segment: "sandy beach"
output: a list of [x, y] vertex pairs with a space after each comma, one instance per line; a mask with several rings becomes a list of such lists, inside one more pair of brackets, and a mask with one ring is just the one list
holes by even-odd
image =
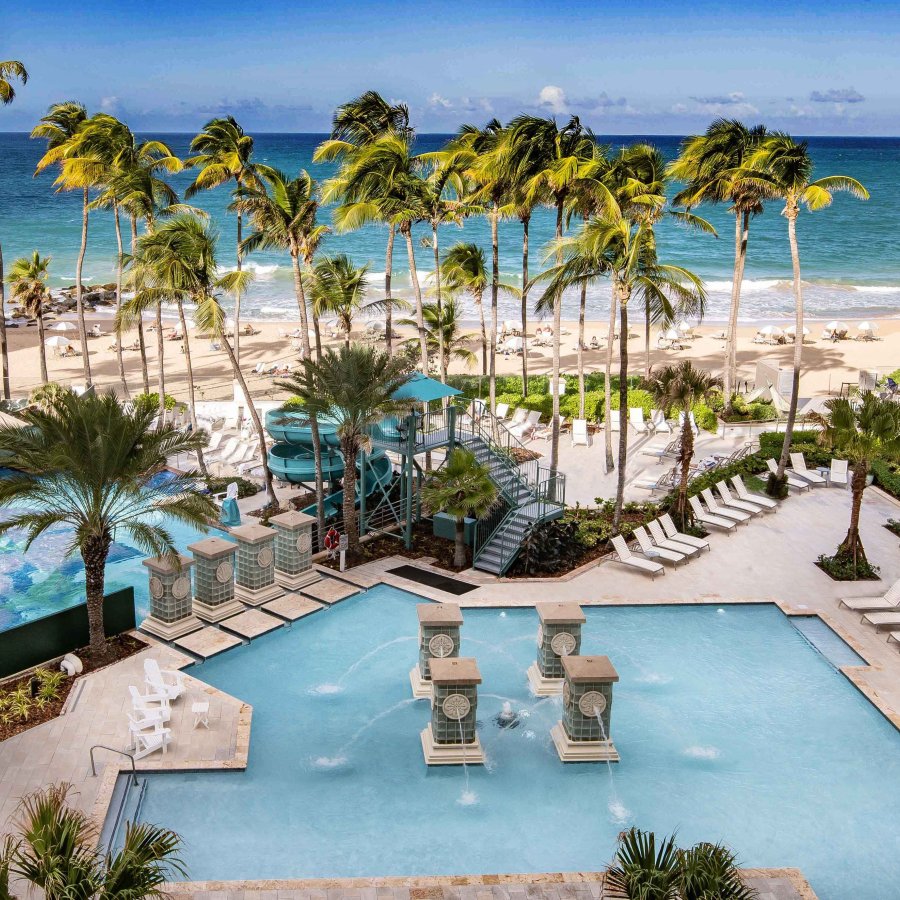
[[[861, 367], [888, 372], [900, 367], [900, 319], [881, 319], [876, 341], [854, 340], [856, 322], [849, 321], [851, 338], [835, 343], [821, 338], [824, 322], [808, 321], [810, 332], [805, 341], [801, 396], [807, 397], [839, 393], [843, 382], [857, 384]], [[241, 364], [253, 395], [265, 400], [281, 397], [272, 377], [254, 375], [253, 370], [258, 363], [295, 363], [298, 358], [289, 338], [280, 336], [298, 324], [270, 321], [251, 323], [258, 334], [240, 337]], [[232, 397], [231, 369], [223, 351], [212, 349], [210, 340], [192, 331], [190, 346], [198, 400], [218, 400]], [[682, 350], [656, 350], [656, 329], [651, 329], [651, 364], [656, 366], [687, 358], [708, 370], [720, 373], [724, 347], [721, 322], [702, 323]], [[40, 383], [40, 374], [37, 327], [21, 327], [8, 330], [12, 395], [21, 398]], [[97, 322], [106, 336], [87, 339], [94, 381], [98, 387], [120, 387], [110, 316], [87, 316], [89, 330]], [[765, 359], [791, 367], [794, 345], [762, 345], [753, 343], [757, 326], [739, 328], [738, 354], [739, 378], [754, 384], [757, 360]], [[186, 367], [181, 341], [165, 340], [164, 359], [167, 391], [182, 400], [187, 398]], [[48, 347], [49, 379], [70, 385], [83, 382], [81, 356], [62, 358]], [[586, 324], [586, 342], [596, 335], [601, 349], [584, 351], [586, 371], [603, 371], [607, 323], [594, 321]], [[562, 370], [574, 374], [577, 364], [577, 323], [565, 322], [562, 344]], [[642, 323], [630, 329], [629, 368], [633, 374], [645, 371], [644, 331]], [[550, 372], [552, 360], [550, 347], [528, 347], [530, 375]], [[128, 350], [124, 355], [129, 387], [134, 393], [141, 390], [140, 353]], [[152, 391], [156, 389], [158, 357], [155, 331], [145, 334]], [[522, 361], [518, 355], [498, 356], [498, 373], [520, 374]], [[473, 329], [471, 348], [479, 360], [470, 370], [456, 362], [450, 371], [480, 374], [480, 349]], [[80, 349], [75, 330], [65, 334], [76, 351]], [[136, 331], [124, 334], [124, 347], [136, 340]], [[403, 337], [412, 337], [412, 329], [400, 328]], [[353, 339], [362, 339], [362, 329], [354, 332]], [[163, 327], [169, 336], [173, 321]], [[72, 316], [60, 316], [56, 321], [72, 320]], [[339, 341], [328, 339], [324, 343], [335, 346]]]

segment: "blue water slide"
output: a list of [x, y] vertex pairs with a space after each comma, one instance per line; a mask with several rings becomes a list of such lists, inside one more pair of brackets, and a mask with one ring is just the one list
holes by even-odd
[[[393, 476], [393, 468], [390, 459], [381, 451], [377, 451], [367, 457], [365, 480], [366, 496], [370, 497], [374, 494], [389, 486]], [[340, 490], [324, 498], [324, 513], [326, 518], [340, 513], [343, 507], [344, 491]], [[357, 499], [356, 505], [359, 506], [360, 480], [360, 467], [357, 462], [357, 481], [356, 485]], [[306, 514], [316, 516], [316, 504], [314, 503], [302, 510]]]

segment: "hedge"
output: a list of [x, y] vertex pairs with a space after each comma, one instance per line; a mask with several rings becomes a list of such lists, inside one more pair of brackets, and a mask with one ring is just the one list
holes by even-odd
[[874, 475], [874, 483], [891, 495], [900, 499], [900, 470], [883, 460], [875, 460], [872, 464], [871, 468]]

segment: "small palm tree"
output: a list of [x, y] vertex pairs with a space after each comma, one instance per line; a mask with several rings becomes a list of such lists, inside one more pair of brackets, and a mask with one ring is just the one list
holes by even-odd
[[471, 451], [462, 447], [456, 447], [449, 454], [444, 466], [431, 474], [423, 487], [422, 494], [423, 502], [434, 512], [445, 512], [455, 518], [455, 538], [454, 565], [458, 570], [466, 567], [465, 520], [468, 517], [477, 519], [486, 516], [497, 501], [498, 490], [486, 466], [478, 461]]
[[684, 414], [685, 422], [681, 432], [681, 445], [679, 458], [681, 471], [674, 514], [683, 527], [689, 520], [687, 495], [690, 466], [694, 450], [694, 434], [689, 422], [689, 414], [696, 403], [709, 397], [721, 384], [721, 380], [694, 366], [688, 359], [677, 364], [664, 367], [656, 372], [646, 384], [647, 389], [651, 392], [659, 408], [665, 411], [676, 410]]
[[334, 349], [328, 348], [319, 360], [304, 359], [300, 370], [288, 380], [278, 382], [279, 386], [294, 393], [302, 402], [301, 411], [311, 419], [326, 417], [336, 424], [344, 466], [343, 519], [351, 556], [359, 549], [359, 533], [356, 506], [356, 463], [360, 450], [368, 448], [370, 429], [386, 417], [408, 411], [410, 402], [394, 400], [394, 393], [409, 379], [411, 365], [403, 356], [391, 356], [385, 351], [357, 344]]
[[313, 278], [311, 286], [311, 296], [317, 316], [332, 315], [337, 318], [340, 330], [344, 332], [345, 345], [349, 346], [354, 316], [368, 307], [365, 301], [368, 289], [367, 275], [369, 266], [355, 267], [347, 254], [340, 254], [333, 257], [325, 256], [316, 263], [313, 269]]
[[813, 416], [821, 427], [820, 440], [823, 445], [846, 457], [852, 465], [852, 498], [850, 524], [847, 534], [837, 550], [834, 560], [852, 565], [855, 574], [859, 567], [869, 569], [859, 530], [860, 514], [867, 477], [872, 462], [877, 459], [900, 460], [900, 406], [889, 400], [883, 400], [871, 392], [865, 392], [858, 402], [841, 396], [826, 401], [827, 414]]
[[164, 517], [202, 528], [214, 518], [216, 510], [212, 501], [194, 490], [195, 472], [177, 475], [161, 485], [155, 477], [166, 469], [168, 457], [201, 448], [206, 440], [205, 432], [186, 433], [167, 426], [152, 427], [156, 411], [143, 402], [126, 412], [112, 393], [78, 395], [66, 390], [48, 401], [48, 409], [28, 409], [21, 414], [30, 427], [0, 427], [0, 450], [16, 460], [16, 474], [0, 481], [0, 506], [9, 506], [10, 517], [0, 524], [0, 534], [15, 528], [26, 530], [26, 549], [49, 528], [61, 525], [71, 530], [67, 553], [80, 552], [84, 563], [91, 654], [102, 658], [106, 645], [103, 611], [106, 560], [116, 535], [124, 532], [139, 548], [155, 556], [177, 552]]
[[[430, 359], [439, 365], [440, 378], [443, 383], [447, 382], [449, 364], [453, 361], [460, 361], [470, 368], [476, 360], [476, 356], [468, 347], [471, 340], [471, 335], [461, 330], [462, 309], [458, 300], [451, 296], [440, 306], [436, 303], [425, 304], [423, 311]], [[400, 320], [402, 325], [415, 325], [414, 320]], [[412, 348], [417, 340], [411, 339], [406, 344]]]
[[709, 900], [714, 897], [718, 900], [757, 900], [758, 896], [756, 890], [744, 884], [741, 878], [734, 853], [724, 845], [702, 842], [686, 850], [680, 850], [678, 854], [678, 884], [680, 900]]
[[47, 284], [51, 257], [42, 257], [35, 250], [31, 258], [25, 257], [16, 260], [10, 270], [9, 281], [12, 291], [12, 299], [23, 306], [27, 315], [37, 320], [39, 333], [41, 376], [44, 383], [49, 382], [46, 358], [45, 333], [43, 314], [44, 305], [52, 298]]
[[469, 293], [478, 309], [480, 318], [482, 357], [482, 375], [488, 375], [488, 341], [483, 301], [483, 296], [488, 282], [484, 251], [475, 243], [458, 242], [447, 250], [443, 260], [442, 275], [445, 290], [452, 296], [457, 296], [463, 293]]
[[166, 897], [163, 887], [173, 874], [185, 877], [186, 871], [180, 856], [181, 840], [175, 832], [149, 824], [127, 823], [122, 848], [105, 856], [98, 853], [96, 847], [99, 836], [95, 823], [85, 814], [67, 804], [72, 785], [62, 783], [26, 796], [21, 800], [14, 822], [17, 833], [11, 834], [0, 851], [0, 896], [11, 898], [3, 874], [19, 879], [40, 890], [47, 900], [138, 900]]

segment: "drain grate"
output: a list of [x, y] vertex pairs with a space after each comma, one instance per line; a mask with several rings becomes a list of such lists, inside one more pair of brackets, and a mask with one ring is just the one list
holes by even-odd
[[478, 586], [473, 584], [409, 565], [402, 565], [386, 570], [391, 574], [458, 596], [476, 590]]

